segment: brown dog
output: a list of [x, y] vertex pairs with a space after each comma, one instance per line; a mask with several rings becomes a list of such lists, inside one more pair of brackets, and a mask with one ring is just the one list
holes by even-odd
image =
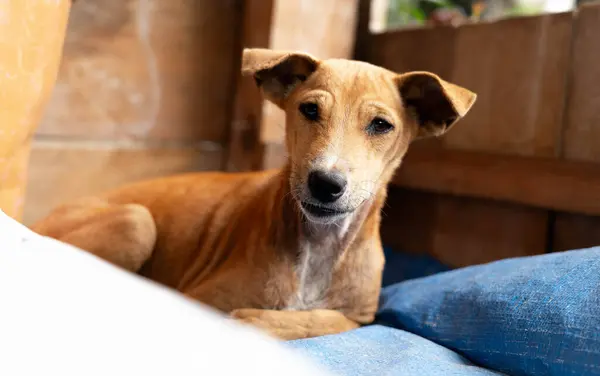
[[379, 234], [380, 212], [386, 196], [387, 185], [406, 152], [410, 142], [416, 138], [442, 134], [466, 114], [476, 99], [476, 95], [426, 72], [399, 74], [362, 62], [334, 59], [321, 61], [305, 53], [248, 49], [243, 54], [242, 72], [253, 76], [266, 98], [286, 111], [286, 142], [289, 153], [288, 163], [281, 170], [250, 173], [195, 173], [133, 184], [95, 198], [85, 199], [59, 208], [33, 227], [35, 231], [77, 246], [117, 265], [178, 290], [189, 296], [284, 339], [304, 338], [346, 331], [371, 322], [377, 309], [384, 258]]

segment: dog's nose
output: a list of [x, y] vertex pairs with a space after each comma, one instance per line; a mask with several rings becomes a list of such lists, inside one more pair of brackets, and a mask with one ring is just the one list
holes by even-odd
[[308, 185], [311, 195], [317, 200], [323, 203], [330, 203], [335, 201], [343, 195], [347, 185], [347, 181], [344, 175], [338, 172], [331, 171], [331, 172], [320, 170], [316, 170], [309, 173], [308, 180]]

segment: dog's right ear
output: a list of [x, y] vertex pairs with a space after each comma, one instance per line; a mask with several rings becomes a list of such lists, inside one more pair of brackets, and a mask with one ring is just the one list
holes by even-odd
[[252, 49], [244, 49], [242, 63], [242, 74], [253, 76], [257, 85], [262, 91], [264, 96], [269, 100], [281, 108], [285, 100], [298, 85], [303, 82], [317, 69], [319, 62], [316, 58], [308, 54], [300, 52], [283, 51], [256, 48]]

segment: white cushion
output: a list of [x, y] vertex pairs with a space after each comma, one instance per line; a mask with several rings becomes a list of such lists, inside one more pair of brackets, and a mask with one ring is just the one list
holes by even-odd
[[0, 211], [0, 375], [59, 375], [63, 376], [100, 375], [171, 375], [175, 376], [228, 375], [325, 375], [324, 371], [318, 370], [280, 343], [250, 328], [243, 327], [206, 307], [191, 301], [175, 292], [115, 267], [92, 255], [57, 241], [35, 234]]

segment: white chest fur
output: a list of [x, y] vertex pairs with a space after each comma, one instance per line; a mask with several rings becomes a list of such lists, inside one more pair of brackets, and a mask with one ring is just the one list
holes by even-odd
[[305, 310], [321, 308], [326, 308], [326, 300], [328, 291], [331, 285], [334, 269], [341, 253], [341, 240], [347, 232], [349, 219], [345, 219], [344, 223], [333, 225], [326, 229], [320, 228], [321, 231], [327, 230], [327, 235], [320, 238], [318, 242], [308, 242], [303, 245], [295, 269], [297, 280], [297, 288], [296, 292], [290, 299], [287, 305], [287, 309], [292, 310]]
[[292, 310], [304, 310], [320, 308], [325, 308], [325, 301], [327, 292], [331, 283], [332, 276], [335, 260], [331, 252], [324, 252], [316, 247], [306, 246], [302, 251], [296, 266], [296, 275], [298, 279], [297, 290], [288, 303], [287, 309]]

